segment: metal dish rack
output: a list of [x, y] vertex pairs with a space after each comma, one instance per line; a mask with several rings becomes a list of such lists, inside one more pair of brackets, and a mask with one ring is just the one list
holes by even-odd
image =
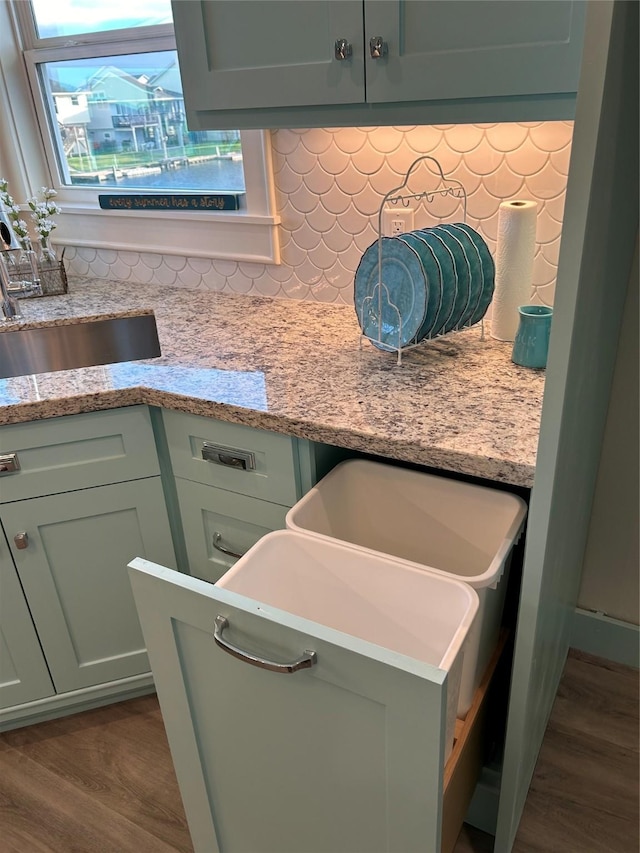
[[[397, 352], [397, 365], [401, 364], [402, 352], [420, 345], [427, 341], [439, 339], [471, 327], [465, 325], [447, 332], [430, 335], [406, 344], [401, 344], [402, 336], [402, 316], [398, 307], [391, 300], [388, 287], [382, 281], [382, 264], [383, 252], [382, 239], [383, 233], [382, 222], [385, 206], [401, 204], [405, 207], [409, 206], [410, 201], [424, 201], [428, 206], [439, 196], [443, 197], [450, 196], [461, 200], [463, 211], [462, 221], [466, 224], [467, 218], [467, 193], [462, 183], [454, 179], [447, 179], [438, 160], [429, 155], [423, 155], [416, 159], [408, 169], [401, 185], [393, 189], [384, 196], [378, 212], [378, 281], [371, 294], [363, 299], [361, 305], [362, 316], [366, 310], [377, 312], [378, 336], [375, 338], [363, 333], [360, 338], [360, 349], [365, 339], [381, 345], [382, 350]], [[407, 185], [411, 174], [418, 165], [428, 159], [436, 166], [440, 181], [435, 189], [416, 192], [402, 192]], [[384, 300], [391, 311], [395, 311], [398, 318], [398, 346], [393, 346], [382, 339], [382, 315]], [[484, 321], [481, 321], [481, 340], [484, 340]]]

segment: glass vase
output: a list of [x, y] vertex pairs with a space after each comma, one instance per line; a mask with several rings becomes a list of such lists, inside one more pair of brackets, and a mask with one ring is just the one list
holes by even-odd
[[54, 250], [49, 241], [49, 237], [40, 237], [40, 247], [38, 257], [38, 263], [44, 266], [51, 266], [57, 264], [58, 259]]

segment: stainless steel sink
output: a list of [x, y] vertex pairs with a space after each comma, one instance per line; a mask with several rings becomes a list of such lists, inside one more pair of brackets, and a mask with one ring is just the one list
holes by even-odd
[[151, 314], [75, 322], [70, 324], [26, 329], [8, 329], [0, 332], [0, 378], [4, 378], [138, 360], [156, 357], [161, 354], [155, 317]]

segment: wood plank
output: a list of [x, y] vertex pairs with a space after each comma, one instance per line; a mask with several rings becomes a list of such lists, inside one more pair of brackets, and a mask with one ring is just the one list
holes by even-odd
[[470, 708], [462, 724], [458, 725], [461, 721], [457, 721], [454, 745], [445, 769], [443, 787], [442, 842], [442, 853], [451, 853], [454, 849], [482, 767], [486, 713], [487, 705], [486, 699], [492, 679], [506, 645], [509, 631], [503, 630], [500, 635], [498, 643], [477, 690]]
[[99, 779], [94, 780], [94, 791], [84, 792], [71, 782], [46, 769], [17, 750], [9, 748], [2, 752], [2, 773], [0, 777], [0, 816], [2, 853], [100, 853], [123, 853], [130, 850], [139, 853], [170, 853], [176, 849], [154, 834], [125, 819], [114, 821], [112, 811], [100, 802]]
[[[155, 696], [150, 696], [4, 733], [0, 742], [4, 742], [8, 762], [16, 761], [11, 752], [24, 758], [26, 767], [34, 778], [35, 789], [29, 802], [35, 806], [34, 796], [46, 813], [50, 806], [46, 789], [39, 784], [51, 774], [50, 787], [66, 792], [68, 803], [76, 803], [72, 812], [63, 812], [73, 826], [84, 814], [76, 800], [91, 797], [82, 807], [113, 812], [123, 820], [114, 821], [126, 827], [129, 821], [134, 829], [161, 839], [173, 850], [190, 851], [191, 847], [179, 793], [176, 784], [161, 716]], [[133, 829], [126, 829], [127, 837], [134, 838]], [[16, 776], [10, 785], [18, 785], [20, 778]], [[153, 849], [151, 842], [139, 849]], [[120, 847], [120, 852], [138, 847]], [[2, 763], [3, 775], [5, 762], [3, 754]]]
[[513, 849], [514, 853], [548, 853], [549, 849], [587, 853], [638, 853], [639, 846], [638, 693], [639, 675], [637, 670], [573, 651], [569, 656], [541, 749]]
[[[553, 708], [554, 728], [559, 731], [579, 732], [585, 735], [605, 740], [613, 746], [625, 748], [638, 742], [638, 697], [640, 693], [640, 673], [637, 669], [600, 658], [571, 649]], [[603, 719], [607, 720], [607, 726], [602, 725]]]

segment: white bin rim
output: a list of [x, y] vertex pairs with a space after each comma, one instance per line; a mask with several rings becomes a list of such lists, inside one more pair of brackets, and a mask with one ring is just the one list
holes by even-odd
[[[411, 659], [424, 662], [446, 671], [452, 668], [479, 610], [478, 594], [464, 582], [376, 552], [370, 554], [333, 540], [328, 541], [291, 530], [277, 530], [265, 535], [214, 584], [267, 606], [288, 612], [307, 622], [323, 626]], [[412, 641], [422, 632], [429, 647], [433, 639], [426, 637], [431, 628], [425, 619], [430, 609], [446, 626], [447, 638], [440, 643], [439, 659], [429, 661], [410, 651], [404, 643]], [[424, 589], [425, 597], [404, 594], [405, 589]], [[314, 571], [318, 582], [317, 600], [312, 589]], [[312, 568], [304, 558], [310, 555], [318, 558]], [[380, 629], [391, 642], [375, 639]], [[383, 624], [385, 613], [389, 618], [387, 626]], [[333, 608], [327, 595], [333, 596]], [[407, 638], [401, 636], [406, 627]], [[398, 607], [398, 619], [393, 611]]]
[[[508, 558], [523, 529], [528, 509], [524, 500], [514, 493], [399, 466], [359, 458], [342, 461], [303, 496], [287, 513], [285, 521], [287, 529], [306, 534], [325, 540], [337, 540], [347, 546], [371, 553], [384, 553], [402, 562], [448, 577], [456, 577], [475, 589], [496, 588], [504, 572]], [[464, 498], [470, 496], [483, 501], [496, 512], [500, 512], [504, 520], [501, 530], [501, 539], [496, 542], [490, 561], [484, 570], [475, 574], [460, 574], [432, 563], [415, 560], [399, 554], [373, 547], [314, 528], [313, 514], [316, 508], [322, 507], [322, 512], [326, 512], [331, 499], [340, 491], [342, 484], [355, 474], [373, 479], [392, 476], [398, 483], [403, 481], [426, 488], [443, 488]], [[371, 499], [371, 494], [363, 494], [361, 511], [366, 511], [367, 501]]]

